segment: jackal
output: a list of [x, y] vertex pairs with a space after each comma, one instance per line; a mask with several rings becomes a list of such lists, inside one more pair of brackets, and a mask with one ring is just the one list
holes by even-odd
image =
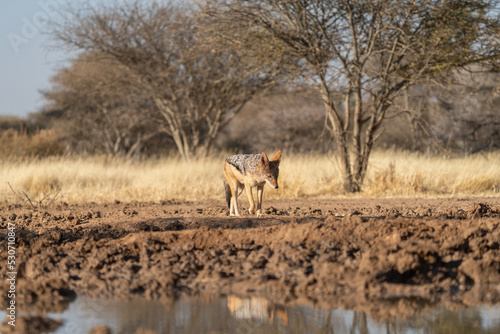
[[[226, 201], [229, 208], [231, 216], [241, 216], [238, 206], [238, 197], [245, 187], [250, 205], [249, 211], [250, 215], [256, 212], [257, 216], [261, 215], [263, 188], [266, 182], [273, 188], [278, 189], [278, 184], [279, 166], [281, 158], [281, 151], [278, 151], [270, 161], [265, 152], [258, 154], [246, 154], [234, 155], [226, 159], [224, 165], [223, 172], [225, 180], [225, 187]], [[257, 187], [257, 208], [255, 208], [252, 192], [252, 187]]]

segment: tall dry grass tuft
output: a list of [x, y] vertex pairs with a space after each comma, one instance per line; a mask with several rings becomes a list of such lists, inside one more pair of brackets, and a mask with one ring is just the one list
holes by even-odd
[[498, 195], [500, 191], [500, 152], [495, 152], [458, 157], [443, 157], [427, 154], [390, 151], [379, 151], [374, 154], [370, 162], [369, 174], [364, 189], [365, 194], [371, 196], [452, 196], [471, 195], [475, 196], [488, 195]]
[[[38, 159], [5, 159], [0, 162], [0, 200], [17, 201], [8, 184], [17, 192], [25, 192], [34, 202], [58, 194], [61, 200], [67, 202], [105, 202], [120, 201], [203, 200], [212, 199], [223, 200], [223, 183], [222, 170], [225, 154], [214, 157], [187, 162], [174, 158], [149, 159], [142, 161], [136, 161], [102, 156], [85, 158], [53, 157]], [[378, 151], [373, 154], [366, 181], [362, 193], [348, 196], [390, 197], [459, 196], [498, 196], [500, 192], [500, 152], [453, 158], [439, 157], [423, 154], [389, 151]], [[280, 167], [279, 190], [265, 188], [264, 198], [321, 198], [345, 196], [337, 162], [332, 157], [319, 155], [297, 155], [287, 156], [285, 151]]]
[[0, 195], [3, 199], [14, 200], [13, 195], [7, 185], [8, 181], [15, 190], [24, 192], [31, 198], [36, 200], [52, 192], [60, 191], [61, 200], [68, 202], [110, 202], [115, 200], [126, 201], [156, 201], [172, 199], [193, 200], [219, 197], [222, 188], [222, 164], [219, 159], [202, 159], [189, 163], [175, 158], [151, 159], [140, 162], [119, 158], [101, 156], [81, 158], [56, 157], [32, 160], [6, 161], [0, 164], [0, 180], [5, 180], [0, 186]]

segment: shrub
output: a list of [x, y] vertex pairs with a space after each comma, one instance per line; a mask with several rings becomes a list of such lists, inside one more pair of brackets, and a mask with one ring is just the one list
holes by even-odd
[[57, 134], [52, 130], [39, 130], [32, 134], [22, 133], [13, 129], [7, 129], [1, 133], [0, 139], [2, 143], [0, 147], [0, 157], [5, 159], [19, 157], [32, 157], [30, 158], [39, 157], [37, 158], [59, 155], [64, 151], [59, 143]]

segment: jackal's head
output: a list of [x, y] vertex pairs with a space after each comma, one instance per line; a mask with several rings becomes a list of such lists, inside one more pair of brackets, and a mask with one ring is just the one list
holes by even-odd
[[281, 151], [278, 151], [271, 160], [269, 160], [266, 153], [262, 152], [260, 160], [261, 174], [268, 185], [269, 184], [273, 188], [277, 189], [278, 187], [279, 166], [281, 158]]

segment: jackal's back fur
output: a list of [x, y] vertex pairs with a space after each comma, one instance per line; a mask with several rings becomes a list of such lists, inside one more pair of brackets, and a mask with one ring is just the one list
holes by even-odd
[[256, 171], [260, 164], [261, 154], [241, 154], [239, 155], [234, 155], [226, 159], [226, 163], [227, 162], [235, 167], [238, 171], [244, 175], [246, 175], [247, 171], [251, 173]]

